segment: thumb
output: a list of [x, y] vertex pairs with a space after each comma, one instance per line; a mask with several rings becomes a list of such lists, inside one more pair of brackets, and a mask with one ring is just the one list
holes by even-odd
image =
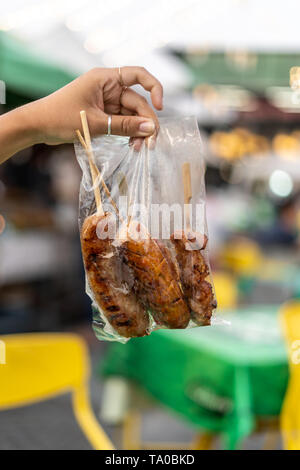
[[155, 132], [156, 128], [155, 123], [152, 119], [134, 116], [129, 116], [113, 115], [111, 125], [111, 133], [115, 135], [127, 136], [132, 137], [146, 137], [151, 135]]

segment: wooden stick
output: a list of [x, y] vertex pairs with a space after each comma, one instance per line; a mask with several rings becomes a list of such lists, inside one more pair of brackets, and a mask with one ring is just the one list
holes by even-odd
[[[104, 215], [104, 211], [102, 205], [100, 191], [99, 186], [97, 186], [97, 179], [98, 175], [97, 172], [97, 168], [94, 162], [95, 162], [94, 155], [92, 150], [90, 134], [86, 115], [85, 111], [81, 111], [80, 114], [84, 135], [84, 140], [79, 131], [75, 131], [78, 137], [86, 152], [88, 159], [90, 167], [93, 184], [93, 187], [97, 211], [100, 215]], [[80, 133], [80, 138], [79, 136]]]
[[78, 138], [78, 139], [85, 150], [86, 151], [87, 151], [87, 147], [83, 137], [82, 137], [81, 133], [79, 129], [78, 129], [75, 131]]
[[[128, 216], [130, 206], [129, 205], [128, 196], [129, 190], [126, 177], [124, 173], [123, 175], [123, 172], [119, 172], [117, 176], [119, 189], [119, 194], [122, 196], [126, 196], [127, 198], [127, 211], [126, 215], [127, 217], [127, 222], [129, 219], [129, 214]], [[119, 213], [119, 217], [122, 223], [124, 220]]]
[[123, 196], [128, 196], [128, 193], [129, 191], [127, 182], [126, 177], [123, 172], [119, 172], [117, 176], [119, 189], [119, 193]]
[[192, 196], [191, 175], [190, 163], [189, 162], [185, 162], [182, 167], [183, 186], [184, 192], [185, 217], [186, 221], [186, 227], [188, 231], [191, 230], [190, 212], [190, 208], [189, 206]]
[[[117, 206], [111, 195], [111, 194], [102, 176], [95, 163], [94, 155], [92, 151], [91, 142], [86, 115], [85, 111], [81, 111], [82, 124], [84, 132], [87, 131], [87, 135], [85, 133], [85, 140], [82, 136], [79, 130], [76, 130], [77, 137], [84, 148], [88, 157], [92, 175], [93, 183], [94, 187], [97, 182], [98, 178], [104, 190], [116, 212], [119, 216], [119, 211]], [[90, 142], [90, 152], [89, 150], [87, 142]], [[101, 197], [99, 187], [98, 188], [100, 199], [101, 203]], [[98, 208], [97, 201], [96, 203]], [[102, 212], [103, 214], [103, 207]], [[96, 200], [96, 194], [95, 197]], [[101, 205], [102, 208], [102, 202]], [[87, 136], [87, 140], [86, 139]]]

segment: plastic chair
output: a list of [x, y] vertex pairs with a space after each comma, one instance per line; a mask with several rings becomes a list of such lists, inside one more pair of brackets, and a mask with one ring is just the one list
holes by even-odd
[[232, 270], [236, 274], [240, 276], [256, 276], [260, 270], [263, 263], [263, 256], [259, 245], [255, 242], [246, 238], [242, 238], [231, 241], [225, 244], [223, 249], [220, 254], [220, 258], [224, 266]]
[[73, 409], [77, 422], [94, 449], [101, 450], [110, 450], [114, 447], [97, 421], [92, 410], [89, 398], [88, 382], [90, 375], [89, 357], [85, 343], [79, 336], [72, 334], [17, 334], [17, 335], [0, 336], [1, 344], [5, 346], [5, 352], [6, 364], [0, 364], [0, 410], [27, 405], [53, 397], [71, 391]]
[[237, 283], [233, 276], [225, 272], [217, 271], [213, 273], [213, 280], [217, 299], [218, 303], [218, 308], [223, 309], [234, 309], [237, 305], [238, 296], [238, 292]]
[[281, 310], [281, 321], [288, 348], [288, 357], [290, 374], [290, 378], [281, 413], [280, 424], [284, 445], [287, 450], [300, 450], [300, 404], [299, 400], [300, 394], [300, 301], [294, 301], [284, 304]]

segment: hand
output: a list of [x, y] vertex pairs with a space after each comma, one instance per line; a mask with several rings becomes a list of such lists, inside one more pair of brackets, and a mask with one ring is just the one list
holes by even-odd
[[[94, 68], [54, 93], [29, 105], [35, 118], [36, 136], [36, 141], [51, 144], [59, 144], [75, 141], [75, 129], [81, 129], [80, 111], [85, 109], [87, 116], [91, 137], [107, 133], [108, 115], [112, 115], [111, 133], [138, 138], [143, 138], [156, 133], [158, 129], [158, 121], [155, 113], [145, 98], [128, 87], [137, 84], [142, 85], [144, 89], [150, 92], [153, 106], [158, 110], [162, 110], [163, 92], [162, 86], [159, 81], [146, 70], [140, 67], [121, 67], [121, 76], [118, 68]], [[134, 139], [138, 147], [140, 139]]]
[[144, 89], [151, 92], [152, 105], [158, 110], [162, 109], [163, 90], [159, 81], [143, 68], [137, 67], [122, 67], [120, 78], [119, 69], [96, 68], [86, 73], [51, 95], [23, 106], [0, 116], [0, 164], [19, 151], [37, 143], [57, 144], [73, 142], [76, 138], [75, 129], [81, 129], [80, 110], [86, 110], [91, 136], [95, 136], [107, 133], [108, 115], [112, 114], [112, 134], [130, 136], [134, 141], [134, 146], [136, 150], [140, 148], [144, 138], [151, 135], [155, 138], [158, 128], [158, 121], [155, 113], [148, 103], [146, 99], [128, 87], [137, 84], [142, 85]]

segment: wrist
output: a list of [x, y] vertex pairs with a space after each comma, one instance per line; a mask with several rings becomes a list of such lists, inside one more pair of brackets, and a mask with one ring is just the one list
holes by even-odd
[[0, 116], [0, 164], [16, 153], [24, 149], [42, 141], [38, 123], [38, 110], [30, 104], [28, 104]]
[[43, 142], [43, 138], [40, 124], [39, 109], [39, 101], [29, 103], [13, 111], [12, 113], [15, 113], [16, 125], [18, 129], [20, 141], [25, 148], [33, 145], [38, 144]]
[[7, 142], [7, 144], [15, 145], [20, 150], [31, 146], [39, 142], [39, 136], [38, 127], [31, 109], [31, 104], [27, 104], [11, 111], [0, 116], [0, 127], [3, 131], [3, 136]]

